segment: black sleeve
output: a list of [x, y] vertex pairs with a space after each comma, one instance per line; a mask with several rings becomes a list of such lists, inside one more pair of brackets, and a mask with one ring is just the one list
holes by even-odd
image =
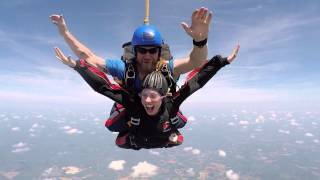
[[221, 57], [220, 55], [216, 55], [199, 69], [191, 72], [193, 74], [189, 74], [186, 82], [177, 93], [177, 96], [174, 97], [174, 101], [173, 108], [175, 108], [175, 111], [177, 111], [182, 102], [188, 97], [195, 92], [204, 86], [220, 69], [229, 63], [226, 58]]
[[129, 97], [127, 92], [119, 86], [111, 83], [105, 74], [96, 68], [93, 67], [88, 64], [83, 60], [80, 60], [76, 62], [76, 66], [74, 68], [81, 76], [91, 87], [93, 89], [97, 92], [107, 97], [108, 97], [116, 102], [121, 104], [125, 107], [128, 106]]

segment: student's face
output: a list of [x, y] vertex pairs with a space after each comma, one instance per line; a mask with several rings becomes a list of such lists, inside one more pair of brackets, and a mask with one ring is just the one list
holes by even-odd
[[140, 93], [142, 105], [143, 105], [147, 114], [151, 116], [155, 115], [159, 112], [162, 102], [162, 98], [163, 100], [164, 96], [161, 96], [157, 91], [152, 89], [146, 89], [148, 88], [144, 89], [143, 89], [141, 93]]
[[137, 55], [136, 59], [137, 61], [137, 67], [138, 65], [141, 69], [141, 70], [149, 72], [153, 71], [155, 69], [158, 59], [159, 52], [159, 48], [158, 47], [148, 46], [138, 47], [140, 46], [136, 47]]

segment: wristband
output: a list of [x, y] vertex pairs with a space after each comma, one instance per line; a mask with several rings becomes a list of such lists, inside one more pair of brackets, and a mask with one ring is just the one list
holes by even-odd
[[207, 38], [201, 41], [195, 41], [193, 38], [193, 45], [194, 45], [200, 48], [204, 47], [207, 43]]

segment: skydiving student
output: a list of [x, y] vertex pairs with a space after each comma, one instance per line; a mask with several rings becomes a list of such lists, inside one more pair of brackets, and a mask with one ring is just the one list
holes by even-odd
[[[142, 82], [146, 75], [155, 70], [156, 70], [156, 66], [161, 59], [162, 48], [164, 43], [161, 34], [155, 26], [147, 25], [142, 25], [136, 29], [133, 35], [131, 43], [134, 53], [134, 57], [125, 61], [117, 59], [114, 60], [110, 59], [105, 60], [95, 54], [88, 48], [76, 39], [69, 31], [62, 15], [52, 15], [50, 17], [53, 23], [57, 26], [60, 33], [62, 35], [69, 46], [79, 59], [85, 59], [90, 65], [99, 69], [104, 72], [113, 76], [122, 81], [122, 86], [126, 89], [134, 96], [140, 92]], [[190, 53], [186, 58], [176, 59], [165, 59], [163, 66], [158, 68], [168, 71], [166, 78], [170, 87], [170, 92], [175, 93], [175, 81], [180, 75], [188, 72], [200, 66], [208, 59], [207, 54], [207, 41], [212, 14], [207, 8], [203, 7], [194, 11], [191, 17], [191, 26], [189, 26], [183, 22], [182, 26], [186, 32], [193, 40], [193, 47]], [[120, 131], [126, 114], [126, 111], [119, 104], [114, 106], [110, 114], [110, 118], [108, 119], [107, 128], [112, 131]], [[187, 120], [179, 111], [176, 116], [181, 120]]]
[[69, 57], [68, 58], [63, 54], [59, 48], [55, 49], [57, 57], [65, 64], [75, 69], [94, 90], [110, 98], [118, 103], [123, 105], [128, 111], [126, 118], [127, 131], [123, 131], [119, 133], [116, 142], [119, 147], [138, 150], [142, 148], [153, 148], [170, 147], [180, 145], [183, 141], [183, 137], [178, 130], [186, 124], [175, 117], [180, 106], [184, 100], [196, 91], [204, 86], [216, 73], [220, 69], [234, 60], [239, 50], [239, 44], [227, 58], [223, 58], [220, 56], [215, 56], [200, 67], [194, 70], [189, 74], [185, 83], [177, 92], [173, 94], [169, 93], [167, 81], [162, 71], [154, 71], [146, 76], [142, 84], [142, 90], [139, 95], [141, 99], [137, 96], [133, 97], [128, 91], [115, 84], [111, 84], [108, 78], [100, 71], [96, 68], [91, 66], [83, 59], [76, 62]]

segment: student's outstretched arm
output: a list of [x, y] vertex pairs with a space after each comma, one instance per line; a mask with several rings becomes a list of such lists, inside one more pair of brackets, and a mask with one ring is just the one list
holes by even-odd
[[108, 97], [116, 102], [121, 104], [125, 107], [129, 105], [129, 103], [128, 92], [123, 89], [119, 86], [111, 83], [107, 76], [102, 72], [98, 69], [92, 66], [91, 66], [87, 63], [83, 59], [79, 61], [75, 61], [70, 57], [66, 57], [60, 49], [56, 47], [55, 49], [56, 57], [63, 63], [76, 70], [89, 85], [97, 92], [107, 97]]
[[174, 103], [173, 107], [177, 110], [174, 111], [177, 111], [182, 102], [188, 97], [195, 92], [204, 86], [221, 68], [228, 64], [232, 63], [233, 61], [236, 57], [240, 47], [241, 46], [237, 45], [229, 56], [224, 58], [219, 55], [215, 56], [201, 67], [191, 72], [188, 76], [186, 82], [177, 93], [174, 97]]

